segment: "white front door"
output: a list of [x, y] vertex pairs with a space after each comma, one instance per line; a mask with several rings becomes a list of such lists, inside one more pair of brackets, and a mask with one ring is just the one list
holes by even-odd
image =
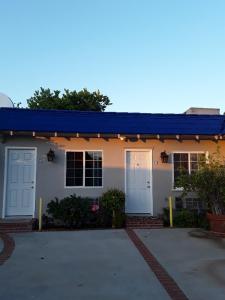
[[7, 152], [6, 179], [5, 216], [31, 216], [34, 214], [35, 196], [35, 174], [36, 164], [35, 157], [36, 157], [34, 149], [8, 149]]
[[151, 177], [151, 151], [132, 150], [130, 151], [126, 151], [126, 202], [125, 206], [126, 210], [126, 213], [148, 213], [152, 214], [151, 183], [152, 182]]

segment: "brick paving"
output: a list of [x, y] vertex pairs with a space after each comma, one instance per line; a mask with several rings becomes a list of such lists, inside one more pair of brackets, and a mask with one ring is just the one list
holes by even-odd
[[126, 231], [129, 237], [132, 241], [149, 266], [169, 295], [173, 300], [188, 300], [187, 296], [184, 293], [179, 287], [172, 277], [166, 271], [153, 255], [133, 230], [131, 229], [126, 229]]
[[5, 233], [1, 233], [0, 231], [0, 239], [4, 240], [3, 241], [3, 249], [0, 253], [0, 265], [3, 265], [5, 261], [7, 261], [12, 254], [13, 250], [14, 252], [15, 244], [14, 239], [12, 237]]

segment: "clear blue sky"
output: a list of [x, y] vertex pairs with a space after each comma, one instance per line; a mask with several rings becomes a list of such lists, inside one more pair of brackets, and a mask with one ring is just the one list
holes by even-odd
[[79, 90], [85, 87], [92, 91], [98, 89], [103, 93], [109, 96], [114, 105], [107, 110], [116, 111], [169, 112], [182, 112], [190, 106], [220, 107], [225, 112], [225, 0], [219, 0], [53, 0], [0, 0], [0, 91], [6, 93], [16, 102], [20, 101], [25, 105], [28, 98], [41, 86], [53, 89], [61, 89], [66, 88]]

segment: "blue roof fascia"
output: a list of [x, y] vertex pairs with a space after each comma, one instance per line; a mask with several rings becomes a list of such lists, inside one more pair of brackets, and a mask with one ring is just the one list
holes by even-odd
[[0, 131], [29, 131], [44, 132], [79, 133], [126, 134], [150, 134], [173, 135], [177, 134], [184, 135], [214, 135], [225, 134], [225, 115], [197, 115], [175, 114], [126, 113], [104, 112], [91, 112], [59, 110], [37, 110], [10, 108], [0, 108]]

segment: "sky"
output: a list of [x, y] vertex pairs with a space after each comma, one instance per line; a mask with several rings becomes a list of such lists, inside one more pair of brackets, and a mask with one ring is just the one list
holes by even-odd
[[26, 107], [26, 100], [33, 95], [34, 91], [41, 87], [60, 90], [66, 88], [72, 90], [79, 90], [85, 88], [91, 91], [99, 89], [103, 94], [108, 96], [113, 104], [106, 111], [181, 113], [191, 106], [198, 107], [220, 107], [222, 114], [225, 110], [225, 0], [219, 0], [37, 0], [0, 0], [0, 91], [6, 94], [15, 102], [20, 102]]

